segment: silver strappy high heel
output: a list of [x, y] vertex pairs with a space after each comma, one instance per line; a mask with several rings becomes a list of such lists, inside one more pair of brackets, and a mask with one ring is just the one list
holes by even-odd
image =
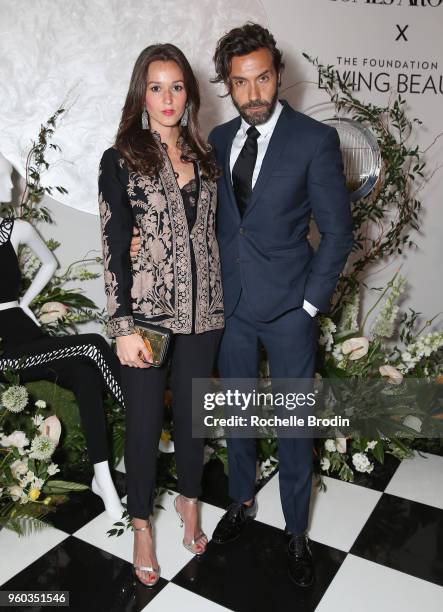
[[[183, 539], [183, 546], [189, 551], [193, 554], [198, 556], [202, 555], [205, 551], [207, 546], [201, 551], [197, 552], [193, 548], [202, 538], [206, 538], [206, 545], [207, 543], [207, 536], [202, 530], [199, 535], [188, 542]], [[174, 500], [174, 507], [177, 514], [180, 520], [180, 527], [183, 527], [184, 523], [184, 520], [182, 516], [177, 507], [177, 500], [179, 496], [188, 503], [195, 504], [199, 503], [197, 499], [188, 498], [180, 494]]]
[[[141, 580], [134, 571], [136, 577], [140, 583], [149, 588], [153, 587], [158, 583], [160, 576], [160, 565], [156, 568], [149, 566], [140, 566], [133, 564], [134, 570], [146, 571], [155, 575], [155, 579], [152, 583], [147, 583]], [[152, 534], [153, 529], [150, 520], [151, 519], [147, 519], [147, 525], [143, 527], [135, 527], [133, 524], [133, 529], [136, 531], [144, 531], [150, 529]]]

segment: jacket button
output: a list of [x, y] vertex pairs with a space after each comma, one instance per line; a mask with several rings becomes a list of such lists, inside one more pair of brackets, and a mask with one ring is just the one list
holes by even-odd
[[240, 227], [239, 232], [241, 235], [244, 235], [245, 231], [243, 227]]

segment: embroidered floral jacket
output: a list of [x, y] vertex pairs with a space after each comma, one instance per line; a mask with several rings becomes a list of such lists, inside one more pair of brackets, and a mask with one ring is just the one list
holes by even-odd
[[[190, 248], [194, 249], [197, 283], [196, 291], [195, 334], [224, 327], [222, 287], [219, 252], [215, 232], [216, 204], [216, 183], [200, 174], [197, 218], [190, 234], [181, 193], [169, 157], [157, 137], [164, 159], [164, 165], [156, 177], [145, 176], [130, 170], [116, 148], [107, 148], [102, 157], [99, 170], [99, 203], [108, 316], [107, 332], [110, 337], [128, 335], [134, 332], [133, 314], [141, 315], [147, 320], [169, 328], [176, 333], [192, 333], [192, 289]], [[129, 253], [133, 225], [139, 227], [141, 246], [136, 261], [131, 261]]]

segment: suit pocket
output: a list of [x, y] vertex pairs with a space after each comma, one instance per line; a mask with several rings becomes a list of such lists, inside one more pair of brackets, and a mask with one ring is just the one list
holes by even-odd
[[298, 257], [303, 251], [303, 246], [306, 251], [310, 250], [309, 249], [309, 243], [306, 241], [302, 241], [293, 247], [287, 248], [283, 247], [283, 248], [279, 247], [271, 248], [266, 251], [267, 255], [273, 257]]

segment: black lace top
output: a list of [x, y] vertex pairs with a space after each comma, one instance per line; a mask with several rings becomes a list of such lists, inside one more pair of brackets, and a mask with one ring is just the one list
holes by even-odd
[[[196, 167], [194, 164], [195, 177], [188, 182], [184, 186], [180, 188], [187, 220], [189, 233], [191, 233], [197, 217], [197, 208], [199, 185], [199, 175]], [[194, 252], [192, 246], [192, 240], [190, 239], [191, 243], [190, 247], [191, 259], [192, 287], [192, 333], [195, 333], [195, 317], [197, 284], [196, 273], [196, 266]]]

